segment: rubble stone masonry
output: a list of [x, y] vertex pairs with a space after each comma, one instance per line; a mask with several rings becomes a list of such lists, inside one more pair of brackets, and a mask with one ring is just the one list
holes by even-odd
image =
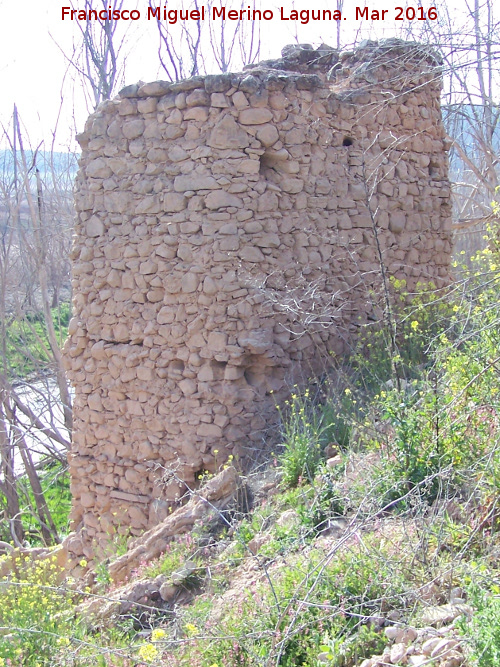
[[267, 428], [276, 421], [275, 407], [293, 385], [324, 369], [329, 355], [344, 353], [367, 318], [378, 316], [382, 260], [388, 276], [406, 280], [410, 291], [420, 282], [440, 285], [448, 280], [451, 247], [450, 188], [447, 175], [447, 146], [440, 113], [441, 80], [438, 57], [428, 47], [392, 40], [364, 43], [356, 51], [340, 53], [328, 47], [286, 46], [281, 60], [263, 62], [240, 73], [200, 77], [174, 83], [160, 81], [126, 87], [115, 99], [102, 103], [79, 136], [82, 152], [75, 194], [77, 213], [73, 258], [74, 315], [65, 352], [70, 378], [75, 388], [73, 445], [70, 460], [74, 501], [72, 520], [76, 535], [67, 543], [74, 557], [92, 559], [94, 542], [105, 544], [115, 530], [139, 534], [165, 517], [183, 487], [176, 482], [157, 484], [164, 469], [175, 465], [178, 478], [192, 485], [201, 471], [213, 471], [232, 454], [244, 464], [262, 450]]

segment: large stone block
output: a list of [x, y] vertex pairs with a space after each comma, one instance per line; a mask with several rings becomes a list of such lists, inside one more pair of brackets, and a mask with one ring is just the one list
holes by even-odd
[[211, 132], [207, 141], [208, 146], [219, 149], [242, 149], [248, 147], [250, 142], [248, 133], [235, 121], [232, 115], [224, 115], [217, 123]]
[[258, 125], [262, 124], [267, 123], [273, 118], [273, 113], [269, 109], [263, 108], [248, 108], [240, 111], [238, 119], [242, 125]]

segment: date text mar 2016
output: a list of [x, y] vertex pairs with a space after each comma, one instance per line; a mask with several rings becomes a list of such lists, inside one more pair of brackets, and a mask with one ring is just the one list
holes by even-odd
[[[290, 10], [280, 7], [279, 15], [275, 17], [274, 11], [269, 9], [228, 9], [224, 6], [211, 8], [211, 13], [203, 7], [196, 10], [170, 9], [163, 7], [148, 7], [146, 16], [148, 20], [166, 21], [170, 24], [188, 21], [203, 21], [207, 19], [227, 21], [259, 21], [263, 20], [268, 21], [278, 17], [281, 21], [295, 21], [306, 25], [311, 21], [332, 21], [347, 20], [340, 10]], [[356, 20], [383, 21], [387, 19], [417, 21], [437, 20], [437, 12], [436, 7], [430, 7], [426, 12], [422, 6], [393, 7], [394, 15], [389, 9], [375, 10], [366, 6], [353, 8]], [[111, 8], [98, 10], [82, 10], [69, 7], [62, 7], [62, 20], [92, 21], [113, 20], [139, 20], [142, 13], [138, 10], [112, 10]]]

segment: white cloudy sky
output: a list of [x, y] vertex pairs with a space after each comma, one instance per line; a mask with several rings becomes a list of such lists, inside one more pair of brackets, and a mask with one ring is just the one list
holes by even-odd
[[[74, 123], [71, 117], [75, 114], [77, 128], [81, 129], [88, 113], [81, 91], [81, 81], [71, 81], [74, 74], [68, 71], [68, 64], [62, 52], [70, 53], [73, 42], [79, 38], [76, 22], [61, 19], [61, 7], [70, 4], [64, 0], [25, 0], [21, 3], [11, 0], [0, 0], [0, 73], [2, 88], [0, 99], [0, 123], [8, 130], [15, 103], [33, 146], [43, 140], [47, 145], [57, 127], [56, 144], [59, 149], [72, 141]], [[127, 46], [129, 52], [125, 74], [125, 84], [140, 80], [147, 81], [162, 78], [157, 55], [157, 37], [153, 23], [146, 20], [148, 0], [125, 0], [124, 7], [131, 9], [137, 6], [141, 13], [141, 20], [134, 22]], [[279, 17], [279, 0], [262, 0], [262, 7], [273, 9], [276, 18], [272, 21], [264, 23], [262, 57], [278, 57], [281, 47], [296, 40], [318, 44], [322, 42], [335, 43], [334, 30], [330, 22], [316, 22], [304, 25], [281, 21]], [[364, 36], [392, 36], [403, 24], [394, 22], [395, 6], [403, 3], [397, 0], [369, 0], [370, 9], [385, 8], [390, 10], [385, 22], [363, 21]], [[354, 7], [363, 5], [365, 0], [345, 0], [346, 10], [342, 28], [345, 35], [353, 35], [361, 26], [361, 21], [356, 21]], [[297, 9], [333, 8], [337, 0], [296, 0], [294, 5]], [[172, 8], [183, 8], [182, 0], [169, 0], [167, 7]], [[291, 0], [282, 0], [286, 16], [293, 7]], [[240, 5], [239, 0], [226, 0], [227, 9]]]

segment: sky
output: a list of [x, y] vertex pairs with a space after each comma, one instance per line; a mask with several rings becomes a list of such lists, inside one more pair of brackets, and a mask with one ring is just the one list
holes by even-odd
[[[78, 21], [62, 20], [62, 7], [69, 6], [68, 0], [23, 0], [22, 4], [11, 0], [0, 0], [0, 73], [2, 88], [0, 99], [0, 122], [5, 130], [0, 145], [6, 146], [5, 132], [10, 133], [13, 109], [15, 103], [29, 144], [35, 146], [44, 141], [43, 147], [48, 150], [52, 141], [57, 150], [75, 147], [74, 138], [75, 129], [80, 132], [91, 109], [82, 93], [82, 84], [64, 54], [71, 54], [73, 44], [79, 41]], [[283, 16], [277, 0], [262, 0], [262, 8], [273, 11], [273, 20], [262, 22], [262, 58], [279, 57], [282, 46], [297, 41], [318, 45], [322, 42], [336, 45], [336, 21], [311, 21], [307, 24], [291, 20], [291, 10], [335, 8], [337, 0], [283, 0]], [[141, 12], [141, 18], [131, 23], [124, 51], [127, 55], [123, 84], [128, 84], [139, 80], [152, 81], [162, 78], [157, 51], [158, 39], [155, 21], [147, 21], [148, 0], [124, 0], [122, 8], [130, 10], [136, 8]], [[364, 37], [391, 37], [409, 21], [395, 21], [397, 0], [368, 0], [370, 11], [387, 9], [384, 19], [376, 21], [356, 18], [355, 6], [364, 7], [365, 0], [344, 0], [345, 9], [341, 23], [345, 43], [352, 41], [360, 30]], [[185, 9], [189, 4], [188, 0], [169, 0], [167, 9]], [[226, 10], [240, 6], [240, 0], [226, 0]], [[74, 6], [84, 8], [84, 0], [75, 0]], [[100, 2], [95, 0], [93, 6], [99, 8]], [[166, 2], [157, 2], [162, 9]]]

